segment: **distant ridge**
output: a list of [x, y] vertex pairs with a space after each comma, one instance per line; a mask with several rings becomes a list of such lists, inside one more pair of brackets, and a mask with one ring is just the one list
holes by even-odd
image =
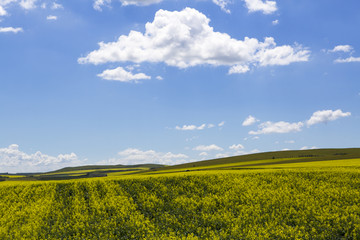
[[[256, 161], [261, 160], [269, 160], [269, 163], [260, 163], [262, 165], [273, 164], [277, 163], [276, 159], [282, 159], [289, 158], [289, 161], [282, 161], [282, 163], [309, 162], [314, 161], [337, 160], [345, 159], [360, 158], [360, 148], [331, 148], [327, 149], [322, 149], [300, 150], [296, 150], [278, 151], [258, 153], [236, 156], [229, 157], [209, 160], [206, 160], [188, 163], [164, 167], [155, 169], [156, 170], [169, 170], [186, 168], [203, 167], [214, 165]], [[256, 165], [260, 165], [260, 164], [253, 164]]]
[[148, 169], [164, 167], [166, 165], [154, 164], [145, 164], [127, 165], [123, 165], [119, 164], [117, 165], [89, 165], [73, 167], [67, 167], [57, 170], [49, 172], [47, 173], [53, 173], [68, 172], [72, 171], [91, 170], [99, 170], [119, 168], [150, 168]]

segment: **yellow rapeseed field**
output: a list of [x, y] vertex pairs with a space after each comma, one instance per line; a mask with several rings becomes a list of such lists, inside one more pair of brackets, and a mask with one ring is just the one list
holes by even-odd
[[137, 176], [115, 177], [47, 182], [0, 182], [0, 239], [360, 239], [360, 168], [355, 166], [349, 167], [328, 167], [324, 168], [312, 168], [249, 170], [226, 170], [177, 173], [152, 177]]

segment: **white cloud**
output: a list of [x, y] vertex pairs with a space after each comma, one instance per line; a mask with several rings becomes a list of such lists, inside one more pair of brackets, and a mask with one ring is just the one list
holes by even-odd
[[169, 152], [165, 153], [159, 152], [152, 150], [148, 150], [144, 151], [139, 149], [133, 148], [129, 148], [118, 153], [118, 157], [103, 161], [99, 162], [99, 164], [123, 164], [127, 165], [142, 164], [152, 163], [157, 164], [171, 165], [183, 163], [188, 161], [188, 156], [184, 154], [176, 154]]
[[242, 139], [245, 141], [250, 140], [257, 140], [261, 138], [259, 136], [255, 136], [251, 138], [246, 137]]
[[176, 126], [175, 129], [178, 130], [187, 131], [200, 130], [204, 130], [206, 128], [212, 128], [216, 126], [213, 124], [203, 124], [199, 126], [194, 125], [190, 125]]
[[21, 28], [5, 27], [0, 27], [0, 33], [16, 33], [23, 32], [23, 29]]
[[214, 156], [217, 158], [222, 158], [234, 156], [245, 155], [250, 154], [259, 153], [259, 150], [258, 149], [254, 149], [250, 151], [240, 151], [238, 150], [234, 152], [219, 153]]
[[252, 125], [257, 122], [260, 121], [254, 117], [250, 115], [243, 121], [242, 126], [248, 126]]
[[214, 4], [218, 5], [223, 11], [227, 13], [231, 13], [229, 9], [228, 10], [227, 5], [231, 2], [228, 0], [212, 0]]
[[102, 11], [102, 7], [105, 6], [109, 6], [111, 4], [111, 0], [95, 0], [93, 6], [94, 9], [100, 11]]
[[200, 145], [194, 148], [193, 149], [193, 150], [205, 152], [210, 151], [221, 151], [224, 149], [214, 144], [210, 144], [212, 145]]
[[21, 0], [21, 2], [19, 3], [21, 7], [27, 10], [36, 8], [35, 2], [36, 4], [37, 0]]
[[234, 144], [230, 146], [229, 145], [229, 149], [235, 150], [244, 149], [244, 146], [241, 144], [236, 144], [238, 145]]
[[[267, 0], [263, 1], [264, 0], [243, 0], [245, 3], [245, 5], [249, 12], [253, 12], [260, 11], [265, 14], [270, 14], [275, 12], [276, 11], [277, 11], [276, 1], [271, 1]], [[227, 13], [231, 13], [231, 12], [227, 7], [228, 3], [229, 4], [233, 2], [230, 0], [212, 0], [214, 4], [218, 5], [223, 11]]]
[[232, 156], [231, 155], [227, 153], [219, 153], [214, 156], [217, 158], [224, 158]]
[[163, 80], [163, 77], [161, 76], [156, 76], [156, 79], [159, 80]]
[[254, 149], [250, 151], [250, 154], [259, 153], [261, 151], [257, 149]]
[[152, 79], [151, 78], [151, 77], [143, 73], [140, 73], [134, 74], [125, 70], [121, 67], [119, 67], [115, 69], [108, 69], [97, 75], [103, 79], [108, 80], [112, 80], [124, 82], [137, 82], [140, 80]]
[[[303, 122], [299, 122], [291, 123], [283, 121], [275, 122], [268, 121], [262, 123], [258, 125], [259, 130], [255, 131], [249, 131], [250, 136], [251, 135], [267, 134], [274, 133], [284, 133], [297, 132], [301, 131], [305, 123], [309, 126], [320, 123], [324, 123], [335, 120], [341, 117], [346, 117], [351, 116], [351, 112], [343, 112], [339, 109], [335, 111], [331, 110], [325, 110], [314, 112], [309, 120]], [[289, 141], [284, 141], [287, 143], [295, 143], [295, 141], [291, 140]], [[247, 140], [248, 138], [243, 139]]]
[[314, 146], [310, 148], [306, 146], [303, 147], [299, 150], [303, 150], [314, 149], [318, 149], [316, 148], [318, 147]]
[[4, 16], [8, 14], [7, 13], [5, 9], [0, 5], [0, 16]]
[[333, 62], [338, 63], [345, 63], [356, 62], [360, 62], [360, 57], [351, 57], [353, 56], [343, 59], [337, 59]]
[[285, 142], [285, 143], [292, 144], [296, 143], [295, 142], [294, 140], [288, 140], [286, 141]]
[[175, 127], [176, 130], [188, 131], [188, 130], [192, 131], [193, 130], [202, 130], [204, 129], [206, 125], [204, 124], [203, 124], [199, 126], [193, 125], [183, 125], [182, 127], [178, 126]]
[[273, 123], [273, 122], [268, 121], [263, 123], [262, 123], [258, 126], [259, 130], [257, 131], [250, 131], [249, 134], [254, 135], [262, 134], [279, 133], [300, 132], [304, 124], [302, 122], [292, 123], [281, 121]]
[[277, 11], [277, 5], [275, 1], [271, 1], [267, 0], [264, 1], [260, 0], [244, 0], [249, 12], [253, 12], [260, 11], [264, 14], [271, 14]]
[[333, 121], [337, 119], [342, 117], [346, 117], [351, 116], [351, 113], [349, 112], [341, 112], [343, 111], [339, 109], [334, 111], [332, 110], [326, 110], [318, 111], [314, 112], [310, 119], [306, 122], [308, 126], [309, 126], [320, 123], [326, 123], [330, 121]]
[[349, 52], [353, 50], [353, 47], [349, 45], [337, 45], [339, 46], [335, 46], [332, 50], [327, 51], [330, 52]]
[[235, 65], [233, 66], [229, 69], [228, 74], [234, 74], [245, 73], [249, 71], [250, 70], [249, 66], [245, 65]]
[[[350, 45], [337, 45], [339, 46], [335, 46], [334, 49], [330, 50], [327, 51], [329, 52], [344, 52], [346, 53], [351, 52], [353, 51], [353, 47]], [[339, 58], [334, 61], [336, 63], [347, 63], [356, 62], [360, 62], [360, 57], [355, 57], [351, 56], [347, 58]]]
[[46, 19], [49, 20], [57, 20], [57, 16], [51, 15], [49, 15], [49, 17], [48, 15]]
[[[9, 14], [7, 13], [6, 9], [7, 7], [13, 4], [19, 6], [23, 9], [28, 10], [34, 9], [37, 7], [36, 4], [37, 0], [0, 0], [0, 16], [4, 16]], [[41, 6], [42, 7], [47, 5], [44, 2]]]
[[31, 154], [26, 153], [19, 150], [19, 146], [17, 144], [13, 144], [5, 148], [0, 148], [0, 172], [31, 172], [48, 171], [58, 169], [63, 167], [79, 165], [84, 161], [80, 161], [75, 153], [65, 154], [60, 154], [55, 157], [44, 154], [39, 151]]
[[58, 9], [63, 9], [63, 6], [62, 5], [55, 2], [54, 2], [51, 7], [51, 9], [55, 10]]
[[223, 121], [219, 123], [218, 126], [219, 127], [223, 127], [225, 125], [225, 121]]
[[265, 38], [264, 42], [260, 42], [256, 39], [247, 37], [243, 40], [239, 40], [232, 38], [226, 33], [215, 32], [209, 24], [210, 20], [206, 16], [195, 9], [186, 8], [181, 11], [169, 11], [161, 10], [157, 11], [153, 22], [148, 22], [145, 26], [145, 34], [137, 31], [132, 31], [127, 35], [120, 36], [117, 41], [108, 43], [100, 42], [99, 49], [91, 52], [86, 56], [78, 59], [79, 64], [91, 63], [96, 65], [113, 62], [132, 62], [136, 63], [149, 62], [157, 63], [163, 62], [170, 66], [175, 66], [179, 68], [184, 68], [206, 64], [216, 66], [234, 66], [239, 65], [246, 66], [250, 64], [257, 66], [282, 65], [287, 65], [294, 62], [299, 62], [308, 61], [310, 52], [300, 46], [294, 48], [288, 45], [277, 46], [273, 38], [269, 37]]
[[208, 153], [206, 152], [203, 152], [199, 153], [199, 156], [208, 156]]
[[264, 44], [269, 44], [269, 46], [273, 46], [273, 48], [267, 48], [261, 49], [258, 53], [258, 61], [260, 66], [286, 65], [295, 62], [301, 62], [308, 61], [309, 55], [309, 51], [304, 49], [300, 46], [292, 47], [288, 45], [278, 46], [280, 47], [275, 47], [276, 45], [273, 38], [266, 38]]
[[7, 13], [5, 9], [7, 6], [13, 3], [15, 3], [19, 0], [0, 0], [0, 9], [2, 9], [4, 15], [7, 15]]
[[279, 24], [279, 20], [277, 19], [273, 21], [272, 20], [272, 25], [278, 25]]

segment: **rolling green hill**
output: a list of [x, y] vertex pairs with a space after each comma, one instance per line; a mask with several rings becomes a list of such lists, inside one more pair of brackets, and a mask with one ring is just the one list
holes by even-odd
[[147, 164], [127, 165], [123, 165], [119, 164], [117, 165], [90, 165], [74, 167], [68, 167], [53, 171], [50, 173], [69, 172], [79, 171], [86, 170], [98, 170], [115, 169], [119, 168], [124, 169], [130, 169], [143, 168], [147, 168], [151, 169], [152, 168], [157, 168], [162, 167], [165, 165], [155, 164]]
[[4, 174], [0, 175], [0, 181], [22, 181], [51, 180], [64, 180], [77, 179], [99, 177], [105, 177], [109, 174], [117, 173], [119, 175], [126, 173], [138, 172], [162, 167], [165, 165], [153, 164], [140, 164], [136, 165], [92, 165], [73, 167], [68, 167], [64, 168], [54, 171], [42, 173], [34, 173], [8, 174]]
[[302, 150], [280, 151], [259, 153], [215, 159], [182, 164], [179, 165], [169, 166], [153, 169], [153, 171], [170, 171], [180, 169], [185, 169], [189, 170], [196, 169], [219, 168], [235, 166], [249, 167], [265, 165], [285, 164], [306, 162], [323, 161], [334, 160], [353, 159], [360, 158], [360, 148], [344, 148], [342, 149], [322, 149]]

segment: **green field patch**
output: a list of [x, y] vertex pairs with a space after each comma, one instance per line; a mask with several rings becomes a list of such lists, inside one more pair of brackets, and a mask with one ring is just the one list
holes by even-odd
[[139, 173], [139, 171], [145, 170], [149, 170], [147, 169], [141, 169], [139, 170], [131, 171], [111, 172], [107, 174], [109, 177], [114, 176], [121, 176], [126, 175]]
[[316, 167], [337, 166], [355, 166], [360, 164], [358, 161], [352, 159], [350, 160], [334, 160], [328, 161], [324, 160], [318, 161], [316, 159], [302, 158], [285, 158], [283, 159], [268, 159], [262, 160], [244, 161], [235, 163], [221, 164], [212, 165], [196, 167], [168, 169], [166, 168], [162, 170], [150, 171], [142, 174], [148, 175], [161, 174], [182, 172], [191, 171], [217, 170], [249, 168], [275, 168], [280, 167], [284, 168], [293, 167], [311, 166]]
[[253, 166], [250, 168], [322, 168], [343, 167], [360, 167], [360, 158], [356, 159], [333, 160], [325, 161], [303, 162], [291, 163], [277, 164], [269, 165]]
[[272, 152], [268, 152], [252, 154], [229, 157], [217, 159], [207, 160], [196, 162], [182, 164], [173, 166], [169, 166], [155, 169], [157, 171], [167, 170], [184, 169], [199, 168], [211, 166], [215, 165], [234, 164], [238, 164], [245, 161], [247, 165], [252, 164], [249, 162], [254, 162], [255, 165], [257, 161], [265, 161], [264, 163], [265, 165], [267, 160], [270, 165], [278, 160], [282, 162], [282, 159], [287, 159], [291, 162], [302, 161], [317, 161], [332, 160], [351, 159], [360, 158], [360, 148], [348, 148], [346, 149], [323, 149], [301, 150], [282, 151]]
[[[91, 172], [108, 172], [125, 171], [134, 171], [133, 169], [125, 168], [110, 168], [106, 169], [97, 169], [83, 170], [69, 171], [53, 172], [41, 174], [39, 175], [53, 175], [66, 174], [70, 175], [71, 174], [79, 174]], [[139, 167], [141, 168], [135, 168], [137, 171], [146, 170], [149, 168]]]
[[21, 178], [26, 176], [22, 175], [17, 175], [10, 174], [6, 175], [0, 175], [0, 177], [11, 178]]

